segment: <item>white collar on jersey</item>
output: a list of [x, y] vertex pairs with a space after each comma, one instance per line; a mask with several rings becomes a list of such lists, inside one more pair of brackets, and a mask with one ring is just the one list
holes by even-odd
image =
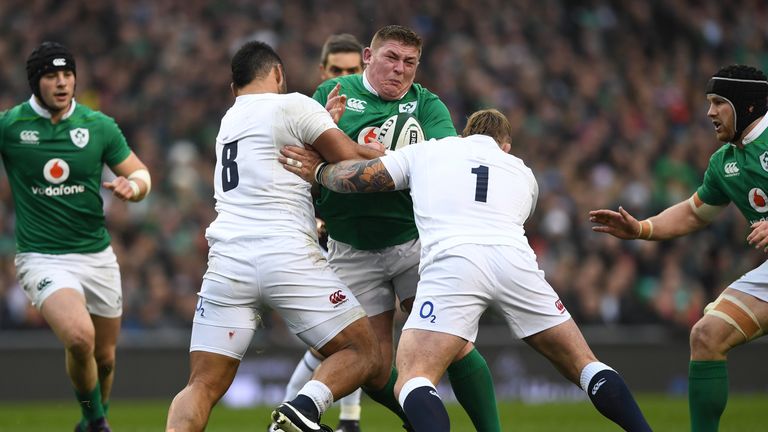
[[[373, 87], [370, 82], [367, 78], [367, 70], [364, 70], [362, 74], [362, 81], [364, 86], [368, 91], [377, 96], [379, 96], [378, 93]], [[408, 90], [406, 90], [401, 96], [397, 98], [397, 100], [401, 100], [408, 92]]]
[[768, 113], [762, 117], [762, 118], [758, 124], [747, 134], [742, 141], [743, 145], [748, 144], [758, 138], [768, 127]]
[[[51, 117], [50, 112], [38, 103], [34, 95], [32, 95], [29, 102], [33, 110], [39, 115], [44, 118], [50, 119]], [[75, 99], [73, 98], [69, 111], [62, 116], [62, 120], [64, 120], [71, 116], [75, 109], [76, 105]]]

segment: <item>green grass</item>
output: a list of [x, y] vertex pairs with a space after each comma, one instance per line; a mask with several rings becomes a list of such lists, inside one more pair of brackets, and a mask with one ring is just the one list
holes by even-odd
[[[504, 431], [529, 432], [561, 431], [584, 432], [617, 431], [617, 427], [599, 415], [589, 402], [555, 403], [528, 405], [518, 402], [508, 402], [499, 406]], [[29, 432], [70, 431], [79, 415], [74, 402], [59, 401], [53, 402], [19, 403], [0, 403], [0, 431]], [[110, 423], [116, 432], [145, 432], [163, 430], [169, 401], [134, 401], [118, 400], [113, 402], [110, 412]], [[655, 432], [683, 432], [689, 429], [686, 399], [651, 395], [640, 395], [638, 401]], [[731, 395], [721, 425], [720, 432], [735, 432], [765, 430], [765, 423], [761, 412], [768, 404], [768, 395]], [[249, 409], [229, 409], [218, 405], [214, 410], [207, 430], [213, 432], [248, 431], [265, 431], [271, 407], [260, 407]], [[363, 408], [363, 432], [382, 432], [401, 431], [397, 418], [373, 402], [365, 400]], [[471, 423], [458, 405], [449, 405], [452, 424], [452, 431], [460, 432], [473, 430]], [[331, 426], [335, 426], [338, 413], [338, 408], [332, 408], [323, 420]]]

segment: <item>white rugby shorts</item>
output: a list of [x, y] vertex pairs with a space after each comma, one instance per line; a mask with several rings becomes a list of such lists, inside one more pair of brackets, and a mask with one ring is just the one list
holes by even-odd
[[122, 311], [122, 297], [121, 280], [118, 263], [110, 245], [105, 250], [94, 253], [48, 254], [30, 252], [20, 253], [15, 256], [16, 273], [21, 286], [33, 305], [39, 310], [50, 295], [63, 288], [75, 289], [84, 295], [87, 309], [90, 314], [107, 318], [121, 317]]
[[742, 277], [735, 281], [729, 287], [748, 294], [768, 303], [768, 260], [759, 266], [743, 275]]
[[435, 257], [434, 261], [423, 268], [412, 312], [403, 329], [420, 329], [448, 333], [474, 342], [478, 332], [478, 323], [483, 312], [491, 305], [498, 307], [516, 337], [524, 338], [560, 324], [571, 317], [539, 268], [532, 250], [525, 250], [515, 246], [463, 244], [455, 247]]
[[242, 358], [260, 321], [259, 312], [264, 304], [277, 311], [291, 331], [313, 348], [320, 349], [351, 323], [365, 316], [362, 307], [329, 266], [320, 247], [312, 238], [276, 237], [242, 238], [224, 242], [215, 242], [210, 246], [208, 268], [204, 277], [194, 318], [190, 351], [202, 350]]
[[396, 296], [402, 305], [403, 300], [415, 297], [419, 276], [418, 271], [421, 248], [419, 239], [411, 240], [399, 245], [377, 250], [362, 250], [356, 249], [349, 245], [329, 238], [328, 242], [329, 256], [329, 263], [338, 276], [350, 289], [370, 317], [395, 309]]

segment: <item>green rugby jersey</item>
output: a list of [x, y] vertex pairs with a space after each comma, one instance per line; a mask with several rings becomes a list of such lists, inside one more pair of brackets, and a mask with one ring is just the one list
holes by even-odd
[[703, 183], [697, 190], [699, 196], [705, 204], [723, 206], [732, 201], [750, 223], [768, 219], [768, 134], [765, 130], [768, 126], [768, 116], [765, 116], [749, 134], [745, 140], [747, 142], [742, 149], [730, 143], [722, 146], [711, 156], [708, 167], [705, 173]]
[[112, 166], [124, 161], [131, 153], [122, 133], [112, 118], [73, 101], [73, 109], [57, 124], [53, 124], [36, 102], [31, 99], [0, 114], [0, 152], [10, 184], [16, 212], [15, 232], [17, 252], [35, 252], [52, 254], [97, 252], [105, 249], [110, 243], [110, 237], [106, 229], [100, 192], [103, 164]]
[[[321, 194], [316, 203], [321, 217], [325, 220], [330, 237], [362, 250], [379, 249], [400, 244], [418, 237], [418, 232], [415, 224], [411, 198], [408, 191], [399, 191], [363, 194], [340, 194], [321, 187]], [[412, 113], [420, 122], [426, 139], [455, 136], [456, 132], [447, 108], [437, 96], [418, 84], [413, 84], [403, 98], [393, 101], [384, 101], [364, 86], [362, 74], [339, 77], [323, 82], [312, 96], [324, 106], [328, 95], [337, 83], [341, 84], [340, 94], [347, 95], [347, 108], [338, 125], [350, 138], [359, 143], [365, 142], [365, 137], [375, 135], [375, 129], [382, 125], [387, 118], [402, 112]]]

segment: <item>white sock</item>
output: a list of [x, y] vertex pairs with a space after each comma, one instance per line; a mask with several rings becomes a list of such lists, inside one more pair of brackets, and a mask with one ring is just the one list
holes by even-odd
[[580, 377], [580, 385], [582, 389], [586, 392], [588, 391], [588, 386], [595, 374], [603, 370], [613, 370], [612, 368], [605, 364], [601, 362], [593, 362], [586, 365], [582, 370]]
[[286, 387], [286, 392], [283, 401], [288, 401], [294, 399], [300, 390], [311, 378], [316, 368], [321, 364], [322, 360], [314, 356], [310, 351], [306, 351], [302, 359], [296, 367]]
[[361, 407], [360, 403], [362, 390], [359, 388], [352, 393], [340, 399], [340, 413], [339, 420], [360, 420], [361, 411]]
[[300, 395], [304, 395], [312, 399], [316, 406], [320, 415], [321, 415], [333, 404], [334, 398], [330, 389], [323, 383], [317, 380], [311, 380], [306, 383], [298, 393]]

